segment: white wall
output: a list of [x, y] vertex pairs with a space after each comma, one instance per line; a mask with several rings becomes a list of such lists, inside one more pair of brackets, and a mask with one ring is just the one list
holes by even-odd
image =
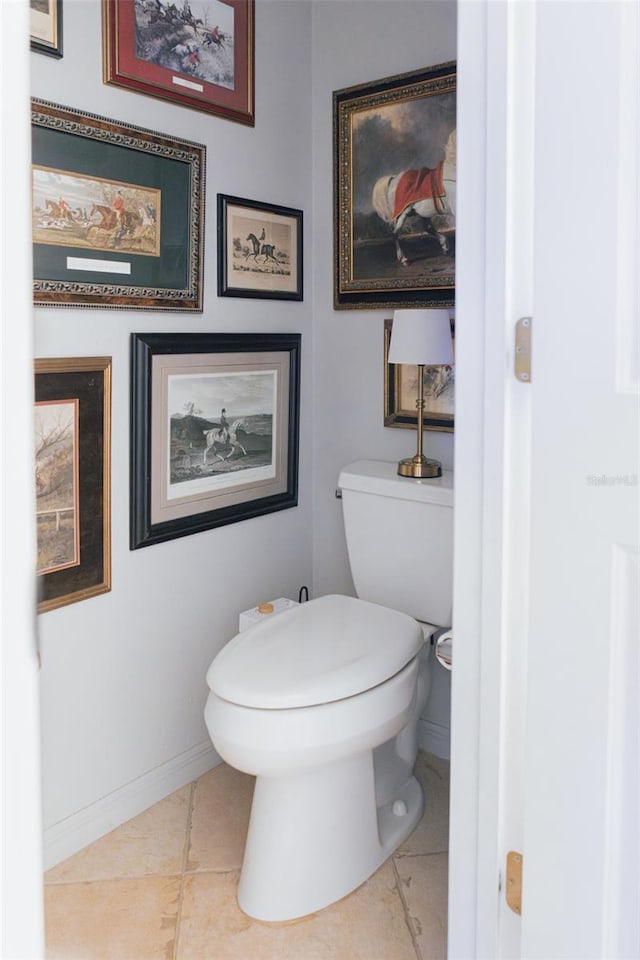
[[[112, 479], [112, 592], [41, 616], [44, 825], [47, 863], [55, 862], [215, 762], [202, 718], [206, 668], [219, 648], [235, 632], [238, 612], [267, 597], [297, 594], [300, 584], [310, 584], [313, 595], [334, 591], [353, 592], [345, 548], [340, 507], [334, 492], [340, 467], [358, 456], [394, 460], [413, 452], [413, 434], [382, 427], [382, 344], [384, 311], [333, 311], [332, 90], [455, 59], [456, 0], [420, 4], [403, 0], [256, 0], [256, 125], [254, 129], [102, 84], [99, 0], [66, 0], [62, 61], [32, 54], [32, 95], [199, 142], [207, 145], [207, 212], [204, 314], [165, 314], [145, 311], [36, 308], [35, 356], [109, 355], [113, 357]], [[302, 331], [303, 340], [299, 507], [132, 552], [128, 548], [129, 335], [132, 331]], [[301, 208], [305, 211], [305, 300], [302, 304], [216, 298], [215, 194], [219, 192]], [[426, 720], [446, 735], [449, 722], [449, 676], [438, 667]], [[425, 433], [425, 452], [452, 466], [452, 435]]]
[[[314, 353], [314, 392], [313, 403], [315, 460], [314, 595], [332, 592], [354, 593], [346, 552], [340, 504], [334, 497], [340, 468], [354, 459], [367, 458], [396, 461], [415, 452], [415, 433], [383, 426], [383, 321], [390, 311], [333, 310], [333, 214], [332, 91], [456, 59], [456, 0], [431, 0], [423, 3], [401, 0], [319, 0], [313, 7], [313, 182], [315, 247], [313, 263]], [[450, 677], [442, 668], [434, 666], [432, 694], [424, 717], [432, 731], [449, 729]], [[453, 468], [453, 435], [429, 431], [425, 433], [425, 455], [439, 458], [447, 469]]]
[[[112, 474], [112, 536], [113, 576], [111, 593], [40, 615], [44, 816], [47, 862], [55, 861], [172, 789], [213, 764], [215, 759], [203, 721], [206, 669], [217, 651], [236, 631], [238, 612], [272, 596], [296, 596], [300, 585], [311, 583], [312, 476], [311, 471], [311, 319], [313, 234], [311, 230], [311, 14], [309, 3], [259, 0], [256, 5], [256, 125], [254, 129], [101, 83], [101, 8], [99, 0], [66, 0], [64, 7], [64, 58], [59, 61], [32, 53], [32, 95], [207, 145], [207, 178], [204, 309], [203, 315], [167, 314], [146, 311], [36, 308], [35, 356], [112, 355], [113, 359]], [[129, 335], [131, 331], [302, 332], [302, 375], [299, 507], [131, 552], [128, 543], [129, 478]], [[216, 298], [216, 192], [304, 209], [307, 291], [304, 303]]]
[[34, 581], [35, 541], [32, 398], [33, 394], [33, 341], [31, 277], [30, 183], [30, 121], [28, 91], [29, 26], [27, 4], [5, 3], [0, 5], [0, 294], [2, 321], [0, 333], [0, 542], [3, 556], [0, 566], [0, 731], [1, 755], [0, 780], [0, 845], [3, 879], [0, 895], [0, 956], [22, 960], [44, 956], [40, 797], [39, 690], [34, 625], [35, 585]]

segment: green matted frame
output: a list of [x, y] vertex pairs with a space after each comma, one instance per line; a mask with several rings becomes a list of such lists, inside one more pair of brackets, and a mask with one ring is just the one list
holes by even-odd
[[[161, 199], [155, 225], [160, 234], [158, 255], [137, 254], [133, 245], [141, 219], [135, 210], [129, 211], [134, 224], [129, 235], [128, 250], [119, 249], [118, 229], [103, 230], [105, 222], [89, 216], [89, 211], [73, 212], [73, 201], [66, 221], [46, 216], [46, 209], [34, 198], [33, 223], [34, 303], [42, 305], [88, 306], [181, 311], [202, 311], [204, 216], [205, 146], [187, 141], [171, 139], [159, 133], [36, 99], [32, 101], [32, 158], [34, 167], [46, 168], [54, 189], [57, 181], [64, 186], [82, 180], [107, 183], [112, 188], [120, 184], [133, 195], [136, 190], [153, 190]], [[52, 242], [35, 242], [35, 230], [44, 231], [58, 231]]]

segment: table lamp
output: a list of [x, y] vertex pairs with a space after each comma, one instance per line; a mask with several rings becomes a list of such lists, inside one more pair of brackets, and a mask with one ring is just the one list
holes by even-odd
[[417, 451], [414, 457], [403, 459], [398, 463], [398, 475], [412, 478], [433, 478], [442, 476], [442, 466], [439, 461], [427, 458], [422, 454], [423, 440], [423, 414], [424, 410], [423, 381], [424, 366], [453, 363], [453, 356], [449, 312], [443, 309], [406, 309], [394, 311], [388, 360], [392, 364], [410, 364], [418, 366], [417, 431]]

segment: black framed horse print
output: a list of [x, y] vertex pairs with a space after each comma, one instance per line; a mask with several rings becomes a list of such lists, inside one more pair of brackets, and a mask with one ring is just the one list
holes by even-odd
[[293, 208], [218, 194], [217, 203], [218, 227], [218, 296], [302, 301], [303, 297], [303, 211]]

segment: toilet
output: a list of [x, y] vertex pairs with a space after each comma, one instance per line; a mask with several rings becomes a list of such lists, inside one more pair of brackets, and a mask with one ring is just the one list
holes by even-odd
[[348, 552], [357, 597], [325, 595], [267, 617], [237, 635], [224, 646], [209, 668], [205, 720], [214, 747], [226, 763], [256, 777], [249, 827], [237, 896], [244, 913], [262, 921], [286, 921], [310, 914], [342, 898], [368, 879], [416, 827], [424, 811], [424, 793], [413, 773], [417, 752], [417, 725], [430, 691], [430, 637], [436, 629], [451, 624], [453, 525], [453, 475], [446, 471], [438, 479], [416, 480], [397, 476], [395, 464], [378, 461], [358, 461], [342, 469], [339, 479]]

